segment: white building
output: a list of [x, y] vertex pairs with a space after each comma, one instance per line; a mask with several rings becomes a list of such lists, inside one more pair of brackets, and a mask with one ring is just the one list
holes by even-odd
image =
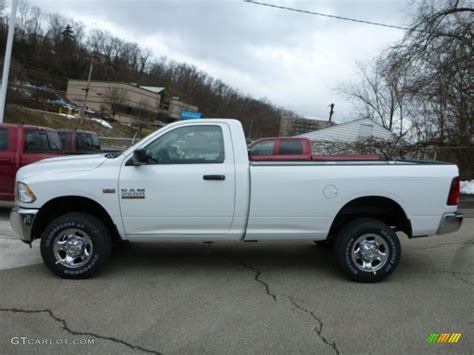
[[370, 119], [359, 119], [329, 127], [299, 135], [296, 137], [304, 137], [309, 139], [312, 143], [313, 147], [313, 151], [320, 152], [327, 150], [331, 147], [342, 145], [372, 138], [383, 140], [390, 140], [394, 139], [393, 133], [376, 122]]
[[387, 129], [371, 119], [360, 119], [313, 131], [297, 136], [300, 137], [304, 137], [316, 142], [318, 141], [331, 142], [343, 142], [347, 143], [369, 138], [375, 138], [385, 140], [389, 140], [393, 139], [393, 134]]

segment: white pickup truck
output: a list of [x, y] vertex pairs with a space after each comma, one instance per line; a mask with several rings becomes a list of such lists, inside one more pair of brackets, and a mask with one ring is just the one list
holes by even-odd
[[113, 240], [144, 241], [253, 241], [272, 240], [333, 242], [338, 262], [345, 273], [354, 281], [373, 282], [383, 280], [393, 272], [399, 262], [401, 253], [397, 232], [401, 231], [410, 238], [452, 232], [460, 228], [463, 216], [457, 210], [459, 195], [458, 168], [449, 163], [400, 161], [268, 161], [250, 162], [243, 130], [239, 121], [227, 119], [183, 120], [166, 126], [122, 153], [54, 158], [40, 161], [19, 169], [16, 179], [16, 205], [10, 215], [12, 227], [22, 240], [29, 243], [40, 237], [42, 258], [51, 271], [63, 278], [85, 278], [97, 272], [109, 258]]

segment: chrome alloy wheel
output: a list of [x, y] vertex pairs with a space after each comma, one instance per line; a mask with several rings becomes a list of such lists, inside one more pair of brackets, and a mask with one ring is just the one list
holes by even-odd
[[86, 264], [91, 258], [93, 250], [93, 244], [88, 234], [81, 230], [76, 228], [70, 228], [59, 233], [54, 239], [53, 248], [54, 255], [56, 259], [56, 264], [59, 263], [68, 268], [78, 268]]
[[376, 234], [364, 234], [357, 239], [353, 245], [351, 253], [353, 262], [358, 269], [365, 272], [374, 272], [382, 268], [387, 262], [389, 255], [388, 245], [384, 238]]

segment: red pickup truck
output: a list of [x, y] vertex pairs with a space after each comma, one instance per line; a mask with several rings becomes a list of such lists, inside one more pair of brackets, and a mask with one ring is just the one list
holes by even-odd
[[52, 129], [42, 127], [16, 124], [0, 124], [0, 202], [14, 202], [14, 185], [16, 173], [19, 168], [23, 166], [43, 159], [61, 155], [63, 154], [60, 140], [56, 131]]
[[92, 154], [101, 152], [101, 148], [99, 138], [97, 133], [89, 131], [82, 130], [60, 129], [57, 131], [65, 154]]
[[345, 160], [381, 160], [382, 158], [379, 154], [357, 155], [352, 154], [325, 155], [312, 155], [312, 150], [311, 143], [307, 138], [295, 137], [270, 137], [268, 138], [261, 138], [252, 143], [248, 146], [249, 152], [249, 159], [252, 161], [290, 161], [295, 160], [300, 161], [319, 160], [323, 161], [326, 160], [336, 160], [340, 161]]

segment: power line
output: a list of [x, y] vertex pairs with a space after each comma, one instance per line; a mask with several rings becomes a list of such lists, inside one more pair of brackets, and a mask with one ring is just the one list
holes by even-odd
[[411, 31], [412, 29], [405, 27], [395, 25], [391, 25], [378, 22], [374, 22], [363, 20], [345, 17], [327, 14], [312, 11], [293, 8], [277, 5], [260, 2], [251, 0], [244, 0], [244, 2], [259, 5], [280, 9], [296, 12], [319, 16], [336, 19], [341, 20], [354, 22], [372, 25], [377, 26], [397, 29], [407, 31]]

